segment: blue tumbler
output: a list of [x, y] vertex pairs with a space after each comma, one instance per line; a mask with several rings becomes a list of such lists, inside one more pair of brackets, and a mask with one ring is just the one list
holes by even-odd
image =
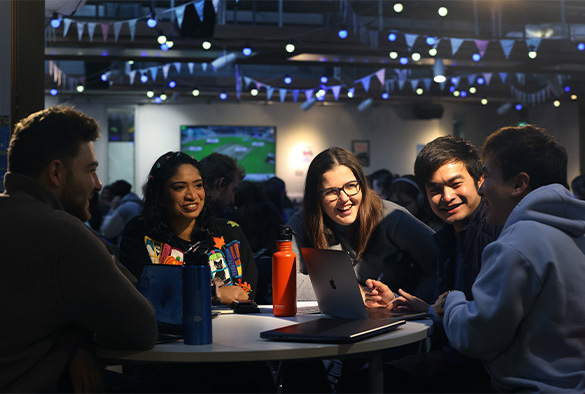
[[207, 255], [198, 251], [184, 254], [184, 262], [182, 270], [183, 274], [183, 311], [184, 343], [188, 345], [197, 345], [208, 344], [212, 342], [211, 301], [211, 273]]

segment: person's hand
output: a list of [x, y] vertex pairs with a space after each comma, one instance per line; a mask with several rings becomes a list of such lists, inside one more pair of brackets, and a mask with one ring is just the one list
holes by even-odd
[[222, 304], [229, 305], [234, 301], [248, 301], [249, 299], [248, 295], [245, 290], [243, 290], [240, 286], [234, 285], [226, 286], [217, 287], [217, 294]]
[[380, 281], [371, 279], [367, 279], [365, 283], [367, 287], [362, 288], [362, 292], [364, 300], [365, 305], [370, 308], [379, 307], [385, 307], [395, 298], [394, 294], [387, 285]]
[[400, 296], [391, 301], [388, 305], [388, 309], [406, 310], [418, 312], [428, 312], [430, 305], [424, 301], [406, 292], [401, 289], [400, 288], [398, 292]]
[[95, 356], [91, 350], [83, 346], [76, 349], [76, 351], [69, 366], [69, 372], [74, 393], [98, 393], [104, 391], [103, 384], [103, 379], [100, 367]]
[[445, 313], [444, 306], [446, 300], [447, 294], [451, 291], [448, 291], [440, 295], [433, 306], [434, 311], [438, 317], [442, 319]]

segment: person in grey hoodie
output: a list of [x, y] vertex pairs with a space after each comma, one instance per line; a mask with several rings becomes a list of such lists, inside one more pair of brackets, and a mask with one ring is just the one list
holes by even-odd
[[[567, 154], [565, 148], [544, 130], [535, 126], [529, 125], [520, 127], [506, 127], [498, 130], [487, 138], [482, 153], [484, 164], [484, 182], [479, 191], [484, 201], [488, 224], [503, 225], [500, 237], [484, 249], [481, 270], [472, 288], [474, 299], [469, 302], [461, 291], [450, 291], [442, 294], [433, 307], [438, 316], [443, 318], [446, 333], [453, 346], [464, 355], [482, 360], [491, 376], [493, 389], [503, 392], [585, 392], [585, 274], [585, 202], [575, 199], [568, 189], [567, 178]], [[402, 291], [392, 306], [416, 308], [420, 300]]]
[[119, 245], [120, 237], [125, 226], [131, 219], [139, 215], [142, 210], [142, 201], [135, 193], [131, 192], [131, 185], [127, 182], [123, 180], [118, 180], [111, 185], [113, 197], [110, 210], [103, 220], [100, 230], [101, 235], [116, 245]]

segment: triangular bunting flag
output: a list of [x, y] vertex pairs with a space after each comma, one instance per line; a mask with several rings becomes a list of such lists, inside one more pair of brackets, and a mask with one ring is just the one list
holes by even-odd
[[248, 89], [249, 86], [252, 81], [252, 79], [248, 77], [244, 76], [244, 84], [246, 89]]
[[455, 55], [464, 41], [464, 39], [455, 38], [451, 38], [450, 41], [452, 49], [452, 55]]
[[492, 77], [492, 73], [484, 73], [483, 76], [486, 82], [486, 86], [489, 86], [490, 84], [491, 79]]
[[310, 90], [305, 90], [306, 99], [307, 101], [311, 99], [313, 95], [314, 89], [308, 89]]
[[67, 34], [69, 29], [72, 22], [72, 20], [68, 18], [66, 18], [63, 20], [64, 24], [63, 36], [64, 38]]
[[133, 19], [128, 21], [129, 29], [130, 29], [131, 41], [134, 41], [135, 33], [136, 29], [137, 19]]
[[536, 52], [537, 51], [540, 44], [541, 40], [540, 38], [532, 38], [530, 39], [526, 39], [526, 44], [529, 50], [533, 48]]
[[340, 92], [342, 86], [340, 85], [335, 85], [337, 86], [332, 86], [331, 88], [335, 101], [338, 101], [339, 96]]
[[355, 87], [351, 87], [353, 88], [349, 88], [348, 91], [348, 96], [349, 94], [352, 98], [354, 96], [355, 92]]
[[499, 75], [502, 82], [503, 83], [505, 84], [506, 82], [507, 77], [507, 73], [505, 72], [500, 72]]
[[194, 68], [195, 63], [191, 62], [189, 62], [188, 65], [189, 73], [192, 74], [193, 74]]
[[104, 43], [108, 42], [107, 41], [107, 39], [110, 25], [106, 23], [102, 24], [101, 23], [101, 27]]
[[268, 86], [267, 87], [267, 100], [270, 101], [273, 93], [274, 91], [274, 87]]
[[165, 81], [168, 77], [168, 75], [170, 68], [171, 64], [166, 64], [162, 66], [163, 74]]
[[207, 71], [208, 63], [203, 63], [200, 65], [202, 65], [202, 69], [205, 73], [206, 69]]
[[178, 74], [180, 74], [181, 70], [182, 63], [180, 62], [176, 62], [174, 63], [173, 64]]
[[217, 16], [218, 11], [219, 1], [221, 0], [212, 0], [213, 6], [216, 14]]
[[412, 90], [415, 91], [419, 81], [416, 79], [412, 79], [414, 80], [410, 80]]
[[475, 81], [476, 75], [474, 74], [472, 74], [467, 76], [468, 83], [471, 87]]
[[157, 80], [156, 79], [158, 71], [158, 67], [156, 66], [152, 67], [151, 66], [150, 70], [153, 82]]
[[93, 38], [95, 31], [95, 29], [97, 25], [97, 23], [88, 23], [88, 31], [90, 42], [93, 42]]
[[297, 102], [300, 90], [297, 89], [292, 91], [293, 101], [296, 103]]
[[371, 75], [365, 77], [360, 80], [363, 85], [365, 92], [368, 92], [370, 84], [371, 79]]
[[286, 95], [287, 93], [287, 89], [279, 89], [280, 97], [280, 102], [284, 102], [285, 100]]
[[179, 29], [181, 29], [182, 23], [183, 22], [186, 5], [183, 5], [175, 8], [175, 13], [177, 20]]
[[500, 43], [503, 51], [505, 55], [506, 59], [508, 59], [515, 42], [514, 40], [501, 40]]
[[406, 43], [409, 49], [411, 49], [415, 42], [418, 37], [418, 35], [416, 34], [405, 34], [405, 37]]
[[122, 26], [122, 22], [116, 22], [115, 21], [114, 26], [115, 42], [117, 43], [119, 38], [119, 34]]
[[135, 76], [137, 72], [136, 70], [131, 70], [129, 74], [130, 84], [131, 85], [133, 85], [135, 77]]
[[194, 2], [194, 6], [197, 14], [198, 15], [201, 22], [203, 21], [204, 13], [204, 6], [205, 0], [199, 0]]
[[398, 87], [401, 92], [402, 90], [404, 85], [406, 81], [407, 80], [398, 80]]
[[456, 89], [457, 89], [460, 82], [460, 77], [452, 77], [451, 80], [451, 82]]
[[477, 47], [482, 58], [484, 57], [489, 41], [487, 40], [475, 40], [475, 43]]
[[385, 69], [381, 69], [375, 73], [381, 85], [384, 85], [385, 83]]
[[85, 26], [85, 22], [77, 22], [76, 25], [77, 25], [78, 37], [78, 41], [82, 41], [81, 40], [84, 30]]
[[431, 86], [431, 82], [432, 82], [431, 78], [425, 78], [423, 81], [425, 87], [425, 91], [430, 91]]
[[525, 74], [521, 73], [516, 73], [516, 76], [518, 83], [524, 85], [525, 83]]

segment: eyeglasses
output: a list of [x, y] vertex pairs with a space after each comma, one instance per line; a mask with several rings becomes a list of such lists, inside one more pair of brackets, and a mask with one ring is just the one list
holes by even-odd
[[329, 203], [339, 200], [340, 192], [342, 191], [349, 197], [356, 195], [360, 192], [360, 184], [358, 180], [354, 180], [346, 183], [342, 187], [338, 188], [334, 187], [321, 190], [319, 192], [325, 201]]

